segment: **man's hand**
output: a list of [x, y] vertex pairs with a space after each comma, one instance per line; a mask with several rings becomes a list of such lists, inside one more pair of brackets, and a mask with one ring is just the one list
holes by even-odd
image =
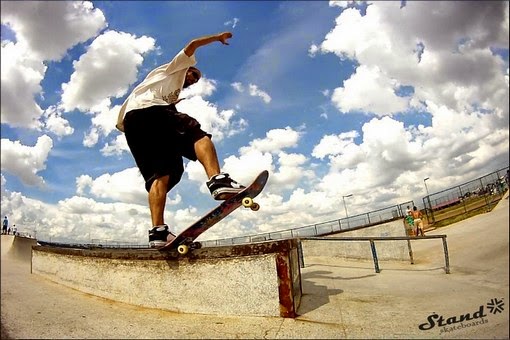
[[233, 36], [231, 32], [225, 32], [218, 34], [218, 38], [221, 43], [225, 45], [229, 45], [229, 42], [228, 44], [227, 39], [229, 39]]
[[232, 32], [224, 32], [218, 34], [209, 36], [205, 36], [200, 38], [193, 39], [184, 49], [185, 54], [189, 57], [194, 54], [197, 48], [211, 43], [216, 41], [220, 41], [223, 45], [228, 45], [230, 44], [226, 41], [232, 37]]

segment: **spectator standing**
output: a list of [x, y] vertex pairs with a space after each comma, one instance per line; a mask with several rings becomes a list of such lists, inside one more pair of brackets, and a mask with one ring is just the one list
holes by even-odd
[[3, 222], [2, 234], [7, 234], [8, 226], [8, 220], [7, 216], [5, 216]]
[[405, 219], [407, 227], [406, 229], [409, 236], [415, 236], [414, 226], [414, 222], [412, 217], [411, 215], [407, 215]]
[[415, 230], [416, 236], [419, 236], [421, 233], [421, 236], [424, 236], [423, 226], [423, 222], [422, 219], [423, 215], [421, 211], [418, 210], [416, 206], [414, 206], [411, 214], [413, 219], [414, 225], [415, 227], [416, 225], [416, 232]]

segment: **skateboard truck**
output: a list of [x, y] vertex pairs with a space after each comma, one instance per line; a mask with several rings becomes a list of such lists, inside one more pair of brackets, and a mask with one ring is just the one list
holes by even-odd
[[200, 249], [202, 246], [200, 242], [193, 242], [188, 245], [189, 244], [182, 244], [177, 247], [177, 250], [179, 254], [184, 255], [188, 253], [190, 249]]

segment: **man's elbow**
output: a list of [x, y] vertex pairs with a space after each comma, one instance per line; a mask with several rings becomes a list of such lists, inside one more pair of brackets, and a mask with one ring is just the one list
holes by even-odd
[[184, 53], [189, 57], [191, 57], [195, 52], [197, 48], [198, 47], [196, 42], [194, 41], [196, 40], [193, 40], [187, 44], [184, 49]]

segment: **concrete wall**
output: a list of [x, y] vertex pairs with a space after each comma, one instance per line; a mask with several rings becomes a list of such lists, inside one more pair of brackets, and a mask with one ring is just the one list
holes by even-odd
[[297, 255], [297, 240], [286, 240], [246, 246], [207, 248], [191, 251], [185, 256], [180, 256], [175, 252], [161, 252], [149, 249], [135, 250], [106, 250], [68, 249], [38, 246], [32, 249], [32, 272], [54, 281], [87, 293], [121, 302], [147, 307], [158, 308], [178, 312], [223, 315], [242, 315], [294, 317], [299, 304], [302, 290]]
[[[369, 241], [332, 241], [310, 240], [302, 240], [303, 253], [306, 261], [306, 256], [328, 256], [344, 258], [365, 259], [373, 259]], [[376, 237], [407, 236], [403, 219], [399, 219], [390, 222], [376, 225], [369, 227], [361, 228], [333, 234], [328, 237]], [[404, 240], [400, 241], [374, 241], [379, 260], [395, 260], [410, 261], [409, 250], [409, 242]]]
[[14, 236], [4, 235], [1, 237], [7, 237], [12, 238], [12, 244], [8, 251], [11, 258], [17, 260], [25, 262], [30, 262], [31, 256], [31, 250], [32, 246], [36, 245], [37, 241], [36, 239], [19, 236]]

